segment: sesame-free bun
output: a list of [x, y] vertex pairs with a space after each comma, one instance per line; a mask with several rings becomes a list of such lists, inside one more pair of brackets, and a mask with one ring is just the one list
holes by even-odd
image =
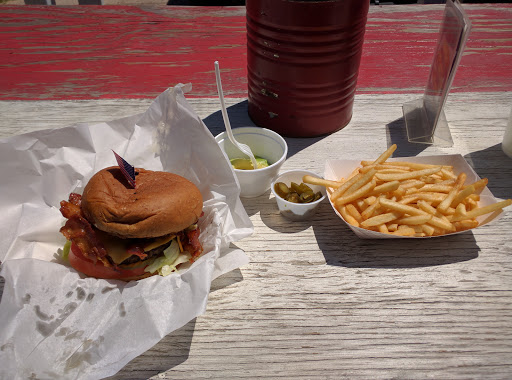
[[200, 191], [192, 182], [178, 175], [166, 172], [151, 171], [136, 167], [136, 189], [131, 187], [118, 167], [108, 167], [98, 172], [90, 180], [83, 191], [81, 207], [86, 218], [99, 229], [116, 236], [123, 238], [140, 238], [157, 237], [180, 231], [195, 223], [201, 215], [203, 203]]

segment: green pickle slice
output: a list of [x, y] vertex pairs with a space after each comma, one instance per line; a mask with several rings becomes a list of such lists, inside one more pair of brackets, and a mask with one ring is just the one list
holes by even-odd
[[296, 184], [298, 183], [292, 182], [291, 183], [290, 188], [292, 192], [294, 192], [300, 195], [301, 191], [300, 185]]
[[301, 203], [309, 203], [313, 201], [315, 195], [314, 194], [312, 191], [307, 191], [309, 192], [304, 192], [300, 194], [300, 199]]
[[[230, 160], [231, 165], [234, 169], [247, 170], [253, 170], [253, 166], [251, 160], [248, 158], [235, 158]], [[264, 168], [269, 166], [269, 164], [267, 160], [261, 157], [257, 156], [255, 156], [255, 157], [257, 164], [257, 169], [259, 169]]]
[[274, 186], [274, 190], [278, 196], [290, 202], [295, 203], [310, 203], [319, 200], [322, 196], [321, 192], [319, 191], [315, 193], [307, 184], [302, 183], [298, 184], [294, 182], [291, 182], [290, 186], [289, 186], [282, 182], [277, 182]]
[[286, 184], [282, 182], [277, 182], [274, 187], [275, 191], [278, 195], [284, 199], [286, 199], [286, 197], [290, 192], [290, 190]]

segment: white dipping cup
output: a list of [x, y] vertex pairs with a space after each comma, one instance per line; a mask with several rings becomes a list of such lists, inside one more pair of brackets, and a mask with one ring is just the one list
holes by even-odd
[[[282, 165], [286, 159], [288, 151], [287, 143], [280, 135], [273, 131], [265, 128], [255, 127], [242, 127], [232, 129], [233, 135], [238, 142], [248, 145], [255, 156], [265, 158], [270, 165], [264, 168], [253, 170], [249, 170], [233, 169], [239, 182], [241, 191], [240, 196], [249, 198], [259, 196], [263, 194], [269, 189], [272, 182], [277, 176]], [[229, 158], [249, 158], [230, 142], [226, 132], [222, 132], [214, 138]]]
[[317, 185], [306, 184], [316, 193], [318, 191], [322, 192], [322, 197], [315, 202], [307, 203], [295, 203], [287, 201], [279, 196], [275, 191], [274, 186], [276, 182], [282, 182], [289, 186], [293, 182], [300, 184], [304, 175], [309, 175], [320, 178], [323, 178], [314, 172], [303, 170], [291, 170], [282, 173], [271, 183], [271, 190], [276, 200], [280, 213], [287, 218], [294, 221], [300, 221], [309, 219], [315, 214], [318, 206], [325, 198], [326, 192], [325, 187]]

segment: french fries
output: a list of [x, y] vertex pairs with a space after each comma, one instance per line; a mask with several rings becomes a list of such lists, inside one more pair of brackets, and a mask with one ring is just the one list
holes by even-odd
[[346, 180], [332, 181], [320, 179], [310, 176], [304, 176], [303, 182], [331, 188], [330, 198], [332, 203], [348, 224], [386, 234], [400, 236], [423, 237], [437, 236], [474, 228], [479, 225], [477, 217], [495, 212], [511, 205], [512, 200], [509, 199], [486, 206], [479, 206], [480, 194], [489, 181], [485, 178], [473, 183], [465, 183], [468, 176], [464, 173], [455, 173], [453, 166], [424, 164], [401, 161], [386, 162], [397, 148], [394, 144], [373, 161], [361, 161], [361, 166], [353, 172]]
[[302, 181], [309, 184], [324, 186], [323, 187], [336, 189], [341, 186], [342, 182], [327, 180], [320, 178], [308, 175], [307, 175], [303, 177], [306, 178]]

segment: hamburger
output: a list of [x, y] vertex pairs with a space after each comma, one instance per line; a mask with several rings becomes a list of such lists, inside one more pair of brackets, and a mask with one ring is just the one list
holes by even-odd
[[136, 280], [158, 274], [166, 275], [176, 270], [179, 265], [185, 262], [192, 262], [200, 256], [203, 250], [199, 238], [200, 231], [197, 225], [198, 220], [202, 214], [203, 201], [199, 189], [190, 181], [176, 174], [135, 168], [136, 188], [131, 187], [119, 167], [108, 167], [95, 174], [86, 185], [82, 195], [71, 193], [68, 200], [60, 203], [60, 211], [67, 220], [60, 231], [67, 239], [64, 252], [73, 268], [91, 277], [129, 281]]

